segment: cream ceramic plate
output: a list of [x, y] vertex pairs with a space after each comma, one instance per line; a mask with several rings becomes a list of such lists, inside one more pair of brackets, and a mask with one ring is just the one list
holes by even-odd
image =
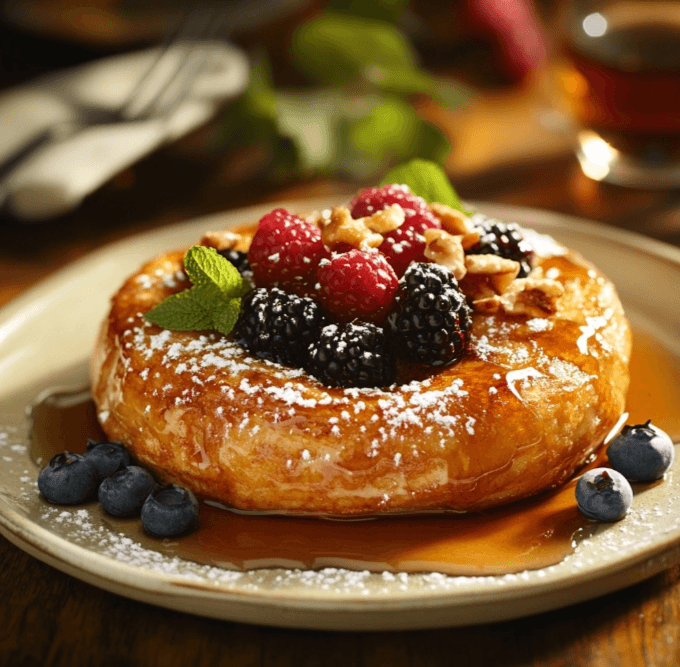
[[[25, 408], [42, 390], [57, 385], [78, 385], [86, 382], [86, 362], [99, 323], [108, 309], [108, 298], [127, 275], [155, 253], [195, 242], [205, 230], [256, 220], [271, 207], [260, 207], [197, 220], [119, 242], [66, 268], [0, 311], [0, 531], [13, 543], [43, 561], [78, 578], [112, 592], [165, 607], [228, 620], [292, 627], [343, 630], [410, 629], [483, 623], [527, 615], [589, 599], [648, 578], [680, 559], [680, 487], [678, 461], [663, 483], [636, 494], [631, 513], [620, 523], [599, 527], [594, 537], [580, 543], [575, 553], [556, 566], [512, 575], [477, 577], [375, 574], [342, 570], [264, 570], [236, 573], [159, 554], [135, 524], [121, 534], [98, 510], [50, 506], [39, 498], [36, 483], [38, 469], [29, 458]], [[680, 250], [633, 235], [540, 211], [479, 204], [477, 210], [548, 233], [592, 260], [615, 282], [630, 318], [680, 356], [680, 293], [669, 286], [680, 284]], [[288, 208], [302, 212], [329, 205], [327, 200], [289, 203]]]

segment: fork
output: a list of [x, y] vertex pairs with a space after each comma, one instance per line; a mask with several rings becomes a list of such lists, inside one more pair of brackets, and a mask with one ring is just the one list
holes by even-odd
[[170, 116], [185, 100], [191, 92], [194, 81], [204, 68], [208, 58], [207, 50], [198, 48], [202, 42], [214, 36], [222, 23], [224, 11], [217, 6], [203, 7], [186, 11], [175, 32], [168, 37], [147, 69], [141, 76], [123, 102], [115, 108], [91, 107], [82, 106], [76, 110], [77, 118], [73, 121], [60, 121], [51, 125], [17, 149], [7, 158], [0, 163], [0, 185], [18, 167], [51, 142], [66, 138], [85, 128], [103, 125], [111, 125]]

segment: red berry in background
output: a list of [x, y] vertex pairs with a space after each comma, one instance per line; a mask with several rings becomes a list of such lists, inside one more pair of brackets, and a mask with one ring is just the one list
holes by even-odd
[[382, 254], [355, 249], [348, 252], [333, 256], [331, 260], [320, 263], [317, 272], [317, 278], [321, 288], [319, 297], [324, 310], [338, 322], [348, 322], [355, 319], [379, 323], [384, 320], [391, 306], [398, 287], [398, 279], [394, 271]]
[[367, 189], [354, 198], [350, 204], [351, 215], [355, 218], [365, 217], [394, 204], [399, 204], [405, 212], [405, 222], [397, 229], [384, 235], [384, 240], [377, 250], [384, 254], [398, 276], [403, 275], [411, 262], [428, 262], [424, 256], [425, 240], [422, 234], [427, 229], [441, 229], [441, 224], [424, 199], [411, 193], [410, 189], [404, 185], [391, 184], [376, 188]]
[[537, 70], [547, 60], [549, 49], [549, 37], [539, 17], [533, 2], [529, 0], [467, 0], [464, 6], [464, 16], [460, 19], [466, 23], [467, 32], [472, 34], [480, 32], [490, 37], [497, 52], [498, 66], [515, 82], [521, 81]]
[[276, 285], [293, 287], [290, 291], [304, 291], [305, 287], [314, 282], [316, 269], [320, 260], [330, 256], [330, 252], [324, 245], [321, 239], [321, 233], [317, 226], [280, 208], [262, 216], [248, 253], [248, 259], [257, 286], [264, 287]]

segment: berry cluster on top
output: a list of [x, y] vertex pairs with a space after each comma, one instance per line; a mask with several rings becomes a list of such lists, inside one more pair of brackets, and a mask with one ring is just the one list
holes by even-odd
[[249, 275], [256, 286], [243, 300], [240, 318], [235, 331], [235, 339], [255, 356], [303, 369], [329, 386], [385, 387], [394, 382], [398, 359], [438, 367], [454, 363], [465, 354], [472, 311], [455, 275], [454, 255], [494, 255], [517, 263], [515, 277], [525, 277], [531, 269], [532, 252], [515, 226], [482, 219], [476, 226], [469, 224], [467, 216], [441, 205], [430, 205], [403, 185], [389, 185], [362, 191], [349, 204], [302, 219], [279, 207], [261, 218], [248, 252], [222, 251], [241, 273]]

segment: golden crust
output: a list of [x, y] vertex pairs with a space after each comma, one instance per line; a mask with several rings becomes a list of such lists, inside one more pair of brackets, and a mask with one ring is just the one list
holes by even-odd
[[414, 380], [402, 375], [403, 384], [386, 389], [329, 389], [300, 371], [250, 357], [239, 346], [217, 333], [166, 331], [145, 321], [142, 315], [165, 297], [189, 285], [182, 271], [183, 250], [155, 257], [128, 280], [113, 297], [110, 316], [103, 322], [91, 363], [92, 392], [107, 437], [126, 443], [135, 457], [162, 478], [183, 484], [197, 493], [238, 509], [342, 515], [439, 510], [472, 511], [517, 500], [566, 482], [600, 444], [622, 414], [629, 380], [630, 330], [614, 288], [604, 276], [574, 253], [538, 258], [539, 268], [565, 287], [556, 314], [537, 319], [500, 313], [474, 314], [468, 354], [458, 364]]

